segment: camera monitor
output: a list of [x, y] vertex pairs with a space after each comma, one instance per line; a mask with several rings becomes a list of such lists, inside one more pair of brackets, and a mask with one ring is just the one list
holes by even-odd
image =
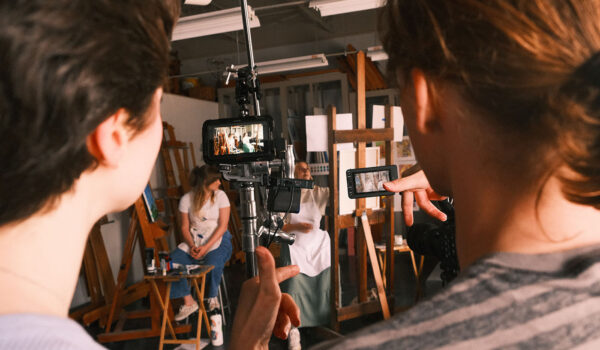
[[397, 166], [393, 165], [385, 166], [357, 169], [351, 169], [347, 170], [346, 175], [348, 187], [348, 193], [350, 199], [359, 198], [394, 195], [394, 193], [385, 190], [383, 186], [384, 183], [398, 178]]
[[204, 161], [208, 164], [233, 164], [257, 161], [269, 161], [274, 159], [274, 151], [272, 135], [273, 129], [273, 122], [271, 117], [265, 116], [253, 117], [207, 120], [203, 125], [203, 155]]

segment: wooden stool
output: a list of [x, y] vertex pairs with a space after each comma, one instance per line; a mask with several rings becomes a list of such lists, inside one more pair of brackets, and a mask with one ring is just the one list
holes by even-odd
[[[424, 256], [421, 256], [418, 268], [413, 251], [409, 247], [405, 240], [403, 240], [403, 243], [399, 245], [394, 245], [394, 252], [406, 253], [406, 252], [410, 253], [412, 263], [413, 271], [416, 281], [416, 294], [415, 301], [418, 301], [421, 295], [420, 276], [422, 271], [424, 260]], [[378, 258], [382, 271], [383, 280], [384, 286], [386, 283], [386, 244], [376, 244], [375, 246], [377, 253]]]
[[[195, 344], [197, 350], [200, 350], [200, 341], [202, 324], [202, 320], [204, 320], [209, 336], [210, 334], [210, 324], [203, 301], [205, 286], [206, 274], [214, 268], [214, 266], [208, 265], [203, 265], [192, 274], [164, 275], [147, 275], [143, 277], [149, 281], [162, 309], [163, 315], [160, 335], [159, 350], [163, 349], [164, 344]], [[196, 290], [199, 307], [199, 313], [196, 339], [177, 339], [171, 320], [169, 320], [168, 313], [170, 292], [172, 283], [178, 281], [183, 278], [188, 279]], [[156, 283], [157, 280], [163, 281], [166, 285], [166, 290], [164, 298], [161, 295]], [[167, 324], [172, 339], [165, 339], [165, 333]]]

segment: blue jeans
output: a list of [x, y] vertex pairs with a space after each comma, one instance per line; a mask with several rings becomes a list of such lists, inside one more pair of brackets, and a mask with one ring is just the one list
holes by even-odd
[[[173, 263], [178, 263], [184, 265], [198, 264], [205, 265], [213, 265], [214, 269], [207, 274], [207, 297], [216, 297], [218, 294], [218, 290], [225, 264], [231, 256], [232, 250], [232, 245], [231, 241], [232, 237], [229, 231], [225, 231], [220, 246], [216, 249], [206, 254], [203, 259], [197, 260], [187, 253], [177, 247], [170, 255]], [[172, 283], [170, 298], [173, 299], [183, 297], [191, 294], [191, 286], [184, 277], [178, 281]]]

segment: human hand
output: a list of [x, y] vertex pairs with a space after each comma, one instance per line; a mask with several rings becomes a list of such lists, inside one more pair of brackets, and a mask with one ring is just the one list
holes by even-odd
[[208, 248], [206, 245], [202, 245], [197, 247], [192, 248], [191, 254], [190, 254], [194, 259], [199, 260], [203, 258], [208, 252]]
[[447, 198], [438, 194], [431, 188], [423, 169], [413, 174], [393, 181], [384, 183], [384, 188], [388, 191], [402, 193], [402, 207], [404, 220], [407, 226], [412, 226], [414, 222], [413, 213], [413, 200], [416, 199], [418, 205], [422, 209], [429, 215], [441, 221], [447, 221], [447, 216], [430, 202], [433, 200], [443, 200]]
[[272, 333], [281, 338], [285, 339], [291, 324], [297, 327], [300, 323], [300, 310], [288, 294], [282, 294], [279, 287], [279, 283], [299, 273], [299, 268], [295, 265], [288, 266], [275, 269], [275, 262], [270, 252], [265, 247], [257, 247], [256, 253], [260, 275], [248, 280], [242, 285], [239, 302], [233, 324], [230, 349], [268, 349], [268, 343]]

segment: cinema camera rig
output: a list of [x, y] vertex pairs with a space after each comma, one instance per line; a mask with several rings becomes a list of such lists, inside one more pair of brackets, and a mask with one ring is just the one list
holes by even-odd
[[[203, 159], [208, 164], [217, 165], [224, 178], [240, 191], [241, 217], [243, 224], [242, 248], [246, 255], [246, 270], [248, 278], [256, 276], [258, 272], [255, 250], [261, 242], [267, 245], [274, 241], [293, 245], [296, 236], [281, 231], [283, 224], [282, 214], [299, 213], [301, 188], [313, 188], [313, 181], [294, 179], [294, 166], [295, 160], [292, 146], [287, 144], [285, 140], [273, 135], [273, 119], [268, 116], [260, 116], [260, 92], [254, 60], [251, 35], [249, 26], [246, 0], [240, 0], [245, 34], [247, 43], [248, 66], [238, 69], [232, 67], [226, 68], [229, 73], [227, 80], [235, 73], [236, 77], [236, 101], [240, 108], [239, 118], [207, 120], [203, 126]], [[262, 206], [264, 213], [257, 212], [256, 189], [266, 190], [267, 196], [266, 206]], [[254, 105], [254, 116], [250, 112], [248, 106], [252, 100]], [[259, 216], [267, 219], [262, 219], [259, 226]]]

